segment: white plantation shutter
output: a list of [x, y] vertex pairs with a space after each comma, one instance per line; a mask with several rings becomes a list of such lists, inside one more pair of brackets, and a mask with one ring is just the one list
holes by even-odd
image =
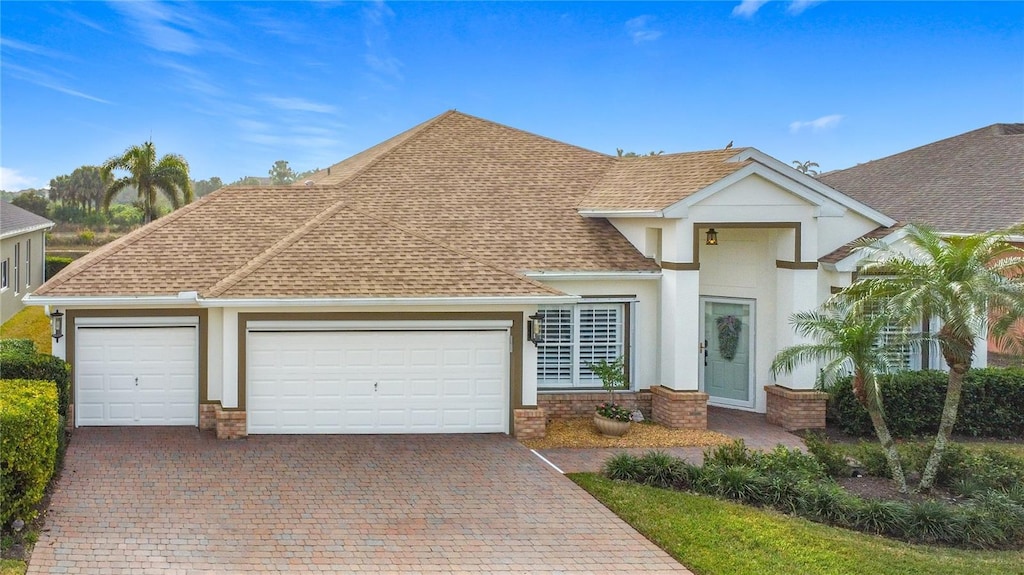
[[588, 368], [589, 364], [598, 363], [602, 360], [613, 361], [625, 352], [626, 327], [625, 320], [625, 303], [592, 303], [564, 306], [545, 306], [538, 311], [544, 316], [543, 325], [544, 341], [538, 345], [538, 388], [601, 388], [601, 382]]

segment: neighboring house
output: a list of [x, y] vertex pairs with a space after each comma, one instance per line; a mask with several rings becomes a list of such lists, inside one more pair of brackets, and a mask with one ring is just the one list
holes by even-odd
[[[768, 366], [778, 350], [801, 341], [788, 324], [791, 313], [815, 307], [852, 278], [853, 269], [818, 262], [857, 237], [896, 225], [895, 219], [751, 147], [636, 158], [617, 158], [450, 111], [316, 174], [294, 187], [223, 188], [76, 261], [29, 297], [32, 303], [66, 311], [65, 336], [53, 348], [73, 365], [75, 425], [197, 425], [226, 437], [264, 433], [410, 433], [506, 432], [525, 437], [541, 434], [547, 417], [589, 413], [604, 396], [588, 364], [625, 356], [631, 387], [618, 400], [640, 407], [670, 427], [705, 428], [708, 404], [766, 413], [769, 420], [790, 429], [824, 425], [824, 395], [814, 390], [816, 371], [812, 365], [773, 382]], [[528, 339], [531, 321], [542, 321], [543, 342]]]
[[45, 233], [54, 226], [53, 222], [45, 218], [6, 202], [0, 202], [0, 323], [5, 322], [24, 307], [22, 301], [25, 296], [43, 284], [45, 280]]
[[[1024, 124], [1003, 124], [992, 125], [843, 170], [826, 173], [819, 177], [820, 181], [905, 223], [923, 224], [943, 233], [954, 235], [1006, 229], [1024, 223]], [[924, 350], [921, 355], [908, 353], [907, 367], [915, 369], [925, 367], [944, 369], [945, 365], [936, 350]], [[826, 266], [844, 270], [854, 269], [857, 264], [848, 247], [822, 259]], [[1001, 356], [995, 342], [991, 341], [986, 345], [978, 345], [976, 365], [986, 365], [988, 352], [994, 352], [993, 362], [1020, 363], [1019, 359]], [[902, 234], [899, 226], [872, 231], [871, 236], [889, 243], [898, 242]]]

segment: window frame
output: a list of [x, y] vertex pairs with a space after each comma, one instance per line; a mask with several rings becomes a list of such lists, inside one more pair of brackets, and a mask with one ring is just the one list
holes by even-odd
[[[584, 385], [585, 369], [582, 365], [581, 350], [586, 343], [580, 336], [581, 323], [580, 318], [581, 312], [591, 305], [593, 309], [599, 309], [603, 306], [618, 306], [620, 317], [619, 330], [620, 338], [618, 342], [607, 344], [595, 344], [620, 346], [626, 369], [627, 388], [623, 391], [635, 391], [634, 363], [631, 358], [635, 335], [634, 317], [635, 318], [636, 296], [598, 297], [585, 297], [579, 303], [540, 307], [537, 313], [544, 314], [545, 310], [558, 309], [571, 309], [571, 335], [569, 343], [550, 343], [542, 342], [537, 345], [536, 379], [538, 392], [559, 392], [574, 391], [585, 392], [604, 391], [599, 379]], [[546, 347], [569, 347], [570, 380], [567, 386], [564, 381], [556, 383], [545, 383], [541, 375], [541, 350]]]
[[9, 284], [10, 258], [3, 258], [0, 262], [0, 291], [5, 291], [10, 288]]
[[31, 237], [25, 241], [25, 288], [27, 289], [31, 288], [32, 283], [31, 266]]
[[14, 247], [13, 268], [12, 272], [13, 278], [13, 286], [15, 295], [20, 294], [20, 269], [19, 265], [20, 257], [20, 242], [15, 242]]

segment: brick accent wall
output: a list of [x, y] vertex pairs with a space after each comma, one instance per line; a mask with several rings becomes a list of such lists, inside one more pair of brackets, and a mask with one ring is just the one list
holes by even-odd
[[[554, 420], [593, 415], [597, 405], [608, 400], [608, 393], [603, 391], [599, 392], [549, 393], [541, 391], [538, 395], [537, 400], [538, 407], [543, 408], [549, 421]], [[647, 389], [635, 392], [615, 392], [614, 401], [632, 411], [638, 407], [647, 419], [652, 418], [652, 395]]]
[[202, 431], [215, 430], [217, 426], [217, 411], [218, 404], [199, 404], [199, 429]]
[[707, 430], [707, 410], [708, 394], [697, 391], [681, 391], [673, 390], [663, 386], [656, 386], [651, 388], [652, 400], [652, 420], [669, 428], [682, 429]]
[[514, 437], [517, 439], [537, 439], [545, 437], [547, 420], [544, 408], [539, 408], [514, 409]]
[[785, 431], [793, 431], [809, 429], [824, 429], [826, 425], [826, 408], [828, 395], [823, 392], [812, 390], [793, 390], [775, 385], [765, 386], [767, 400], [766, 407], [766, 418], [768, 423], [781, 426]]
[[70, 432], [74, 431], [75, 423], [75, 407], [73, 403], [70, 403], [67, 408], [67, 415], [64, 423], [65, 425], [65, 431]]
[[218, 405], [215, 406], [216, 418], [216, 431], [218, 439], [235, 439], [247, 436], [247, 425], [246, 412], [237, 410], [224, 410]]

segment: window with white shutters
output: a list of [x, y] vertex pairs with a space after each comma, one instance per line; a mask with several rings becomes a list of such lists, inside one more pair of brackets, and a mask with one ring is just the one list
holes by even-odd
[[543, 342], [538, 345], [537, 375], [539, 388], [570, 388], [601, 389], [601, 381], [590, 371], [589, 366], [604, 360], [611, 362], [625, 353], [628, 330], [625, 321], [627, 304], [622, 302], [602, 303], [542, 307], [539, 311], [543, 316]]

